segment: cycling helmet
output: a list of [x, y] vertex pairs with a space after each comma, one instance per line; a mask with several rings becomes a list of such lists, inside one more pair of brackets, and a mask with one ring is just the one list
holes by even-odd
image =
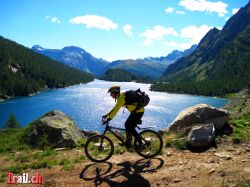
[[117, 94], [121, 93], [120, 92], [120, 86], [113, 86], [109, 88], [108, 93]]

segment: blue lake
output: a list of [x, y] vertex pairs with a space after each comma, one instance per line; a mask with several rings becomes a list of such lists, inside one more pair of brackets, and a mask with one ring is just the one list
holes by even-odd
[[[129, 82], [111, 82], [96, 80], [87, 84], [82, 84], [60, 89], [55, 89], [46, 91], [33, 96], [23, 97], [17, 97], [0, 102], [0, 127], [2, 127], [6, 122], [10, 113], [15, 113], [18, 122], [23, 126], [25, 126], [47, 112], [53, 110], [58, 110], [62, 111], [72, 118], [80, 129], [95, 130], [99, 131], [103, 128], [100, 122], [102, 116], [111, 110], [115, 103], [114, 99], [111, 98], [107, 92], [108, 88], [113, 85], [120, 85], [123, 90], [135, 89], [140, 88], [142, 90], [147, 92], [151, 99], [149, 104], [145, 109], [145, 113], [143, 117], [143, 123], [145, 126], [150, 125], [154, 125], [158, 129], [167, 127], [182, 110], [188, 107], [201, 103], [205, 103], [215, 107], [222, 107], [229, 101], [225, 99], [177, 94], [170, 94], [166, 93], [149, 91], [150, 84], [144, 84]], [[112, 124], [119, 127], [123, 127], [124, 122], [129, 114], [127, 110], [122, 108], [112, 122]]]

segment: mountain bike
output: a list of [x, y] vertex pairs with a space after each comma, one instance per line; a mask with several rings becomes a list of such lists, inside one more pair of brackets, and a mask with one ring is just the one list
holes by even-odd
[[[115, 137], [118, 139], [121, 145], [125, 145], [125, 137], [120, 133], [118, 131], [122, 132], [126, 132], [126, 130], [122, 128], [118, 128], [113, 126], [110, 126], [109, 122], [107, 120], [104, 132], [101, 134], [95, 135], [91, 137], [86, 141], [84, 149], [86, 155], [91, 161], [96, 162], [104, 162], [111, 158], [114, 152], [114, 144], [112, 140], [105, 134], [109, 132]], [[136, 153], [145, 158], [152, 158], [160, 154], [163, 146], [163, 142], [162, 138], [159, 133], [153, 130], [152, 131], [152, 127], [145, 127], [145, 128], [137, 126], [136, 128], [140, 130], [139, 134], [142, 140], [143, 144], [143, 148], [138, 148], [140, 149], [132, 148], [134, 149]], [[138, 142], [134, 140], [134, 145], [138, 145]]]

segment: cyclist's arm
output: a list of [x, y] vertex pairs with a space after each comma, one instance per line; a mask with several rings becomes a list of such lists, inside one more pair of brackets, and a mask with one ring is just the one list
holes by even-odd
[[112, 120], [115, 116], [119, 110], [125, 103], [125, 95], [123, 94], [121, 94], [117, 101], [116, 105], [115, 106], [108, 114], [108, 118]]

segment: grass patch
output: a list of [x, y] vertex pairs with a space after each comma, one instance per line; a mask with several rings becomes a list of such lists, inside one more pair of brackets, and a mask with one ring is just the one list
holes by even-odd
[[88, 138], [81, 138], [78, 142], [78, 146], [76, 147], [84, 147], [86, 143], [87, 139]]
[[238, 185], [237, 183], [237, 187], [250, 187], [250, 180], [242, 182], [241, 181]]
[[237, 95], [237, 93], [233, 93], [229, 94], [225, 94], [223, 97], [223, 98], [230, 99], [234, 99]]
[[[61, 165], [63, 170], [67, 171], [73, 169], [75, 164], [83, 162], [86, 160], [86, 156], [82, 154], [80, 155], [72, 149], [73, 155], [68, 159], [66, 153], [72, 150], [61, 151], [56, 151], [47, 147], [49, 147], [46, 136], [40, 140], [40, 149], [36, 149], [29, 146], [27, 142], [28, 134], [29, 129], [33, 126], [31, 124], [24, 128], [12, 129], [0, 129], [0, 159], [4, 164], [0, 166], [0, 182], [5, 182], [6, 178], [5, 173], [8, 172], [12, 172], [16, 174], [21, 174], [19, 173], [25, 172], [29, 169], [51, 168], [56, 165]], [[80, 142], [79, 148], [80, 146], [82, 149], [86, 142], [86, 138], [83, 138]]]
[[0, 132], [0, 154], [3, 153], [13, 152], [21, 150], [27, 150], [31, 148], [26, 144], [22, 143], [22, 137], [25, 130], [25, 128], [19, 128], [17, 129], [1, 129]]
[[29, 167], [33, 169], [48, 168], [50, 169], [51, 168], [55, 165], [58, 165], [59, 163], [59, 161], [55, 159], [51, 160], [53, 159], [44, 159], [46, 160], [36, 161], [32, 162]]
[[114, 153], [115, 154], [122, 154], [126, 152], [126, 148], [123, 146], [115, 146]]
[[250, 115], [243, 117], [242, 118], [230, 121], [230, 123], [233, 127], [233, 141], [238, 142], [250, 142]]
[[164, 142], [166, 143], [166, 147], [171, 147], [181, 150], [187, 150], [188, 148], [188, 146], [185, 138], [183, 138], [180, 134], [176, 133], [166, 132], [163, 137]]
[[44, 150], [46, 151], [35, 152], [37, 153], [33, 154], [33, 158], [35, 159], [39, 159], [52, 156], [56, 156], [57, 154], [57, 152], [53, 150]]
[[169, 147], [173, 147], [180, 150], [187, 150], [188, 148], [186, 140], [182, 139], [174, 139], [170, 142]]
[[72, 160], [65, 160], [62, 168], [63, 171], [69, 171], [74, 169], [74, 162], [73, 164]]
[[27, 169], [28, 168], [28, 164], [24, 163], [26, 164], [22, 163], [19, 163], [14, 166], [13, 165], [8, 168], [8, 172], [12, 172], [16, 174], [18, 174]]

